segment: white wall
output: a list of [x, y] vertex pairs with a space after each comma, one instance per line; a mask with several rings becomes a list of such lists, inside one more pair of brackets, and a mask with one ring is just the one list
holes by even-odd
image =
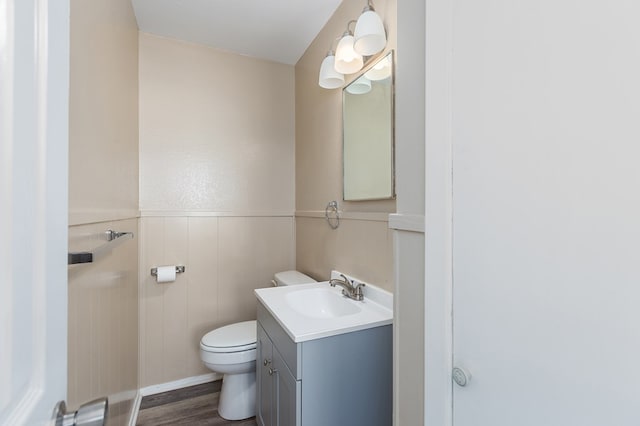
[[425, 208], [424, 273], [424, 400], [424, 425], [450, 425], [452, 421], [452, 382], [451, 378], [452, 360], [451, 312], [452, 294], [452, 203], [451, 112], [451, 86], [452, 0], [431, 0], [425, 3], [425, 12], [414, 19], [424, 19], [425, 37], [424, 99], [425, 105], [424, 176]]
[[[630, 1], [596, 2], [546, 1], [530, 3], [435, 0], [427, 4], [427, 122], [426, 203], [427, 207], [426, 298], [427, 330], [425, 424], [451, 424], [450, 356], [474, 374], [467, 388], [453, 388], [455, 425], [637, 425], [639, 369], [632, 367], [640, 355], [638, 328], [640, 236], [639, 147], [640, 85], [639, 28], [634, 19], [640, 12], [640, 5]], [[449, 318], [453, 287], [453, 335]]]
[[2, 55], [0, 61], [0, 220], [0, 390], [0, 425], [50, 424], [53, 407], [66, 396], [67, 290], [65, 256], [67, 233], [68, 170], [69, 0], [56, 1], [54, 8], [36, 0], [0, 3], [0, 34]]
[[395, 382], [394, 403], [394, 425], [421, 425], [424, 418], [424, 335], [424, 300], [425, 296], [424, 275], [424, 251], [425, 245], [424, 222], [425, 218], [424, 193], [424, 142], [425, 138], [424, 107], [425, 100], [424, 85], [424, 41], [425, 2], [421, 0], [405, 1], [398, 2], [398, 43], [396, 89], [396, 162], [397, 214], [391, 216], [390, 227], [394, 229], [395, 254], [394, 258], [396, 290], [394, 301], [394, 378]]

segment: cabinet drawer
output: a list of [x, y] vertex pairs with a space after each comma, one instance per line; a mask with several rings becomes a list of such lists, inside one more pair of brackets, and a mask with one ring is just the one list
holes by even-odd
[[286, 365], [297, 380], [302, 379], [301, 374], [301, 346], [294, 343], [284, 330], [262, 304], [258, 301], [257, 306], [257, 319], [281, 355]]

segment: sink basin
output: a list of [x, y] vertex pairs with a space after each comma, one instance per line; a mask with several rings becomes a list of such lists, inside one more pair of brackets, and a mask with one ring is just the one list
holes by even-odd
[[[363, 301], [355, 301], [342, 295], [340, 287], [331, 287], [328, 281], [314, 283], [256, 289], [255, 294], [259, 302], [272, 316], [276, 320], [293, 342], [297, 343], [380, 326], [391, 324], [393, 320], [393, 297], [391, 293], [367, 283], [365, 288]], [[332, 271], [332, 279], [340, 276], [339, 271]]]
[[289, 307], [301, 315], [308, 317], [321, 319], [324, 318], [333, 318], [356, 314], [361, 311], [361, 308], [348, 300], [339, 293], [327, 288], [312, 288], [291, 292], [285, 295], [285, 300]]

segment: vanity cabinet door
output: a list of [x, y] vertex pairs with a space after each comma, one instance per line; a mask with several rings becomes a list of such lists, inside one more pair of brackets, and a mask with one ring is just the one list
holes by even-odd
[[278, 350], [274, 346], [273, 353], [273, 357], [275, 392], [275, 404], [276, 426], [297, 426], [301, 425], [301, 381], [297, 381], [286, 365]]
[[274, 386], [273, 373], [270, 374], [273, 368], [273, 344], [260, 324], [258, 322], [257, 327], [256, 382], [257, 389], [256, 408], [256, 419], [259, 426], [273, 426], [275, 418], [273, 411], [274, 401]]

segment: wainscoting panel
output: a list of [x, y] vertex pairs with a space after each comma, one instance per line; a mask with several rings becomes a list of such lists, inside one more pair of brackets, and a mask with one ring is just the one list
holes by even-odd
[[[255, 303], [254, 289], [269, 286], [274, 272], [295, 268], [294, 227], [293, 217], [257, 217], [193, 216], [145, 217], [141, 218], [140, 275], [140, 370], [142, 387], [163, 383], [208, 373], [199, 358], [199, 341], [205, 333], [217, 327], [239, 321], [255, 319]], [[177, 275], [175, 282], [158, 284], [150, 272], [151, 268], [165, 265], [184, 265], [187, 271]]]
[[386, 220], [379, 220], [341, 219], [339, 228], [335, 230], [331, 229], [324, 217], [296, 216], [297, 260], [297, 269], [319, 280], [328, 280], [332, 269], [338, 270], [392, 292], [394, 291], [393, 260], [393, 236]]
[[110, 401], [110, 425], [126, 425], [138, 387], [138, 237], [138, 220], [134, 219], [69, 227], [69, 251], [89, 251], [106, 243], [104, 232], [108, 229], [134, 232], [135, 238], [124, 242], [92, 263], [72, 265], [68, 268], [69, 301], [68, 310], [69, 319], [68, 350], [68, 409], [77, 409], [79, 405], [97, 397], [108, 396]]

